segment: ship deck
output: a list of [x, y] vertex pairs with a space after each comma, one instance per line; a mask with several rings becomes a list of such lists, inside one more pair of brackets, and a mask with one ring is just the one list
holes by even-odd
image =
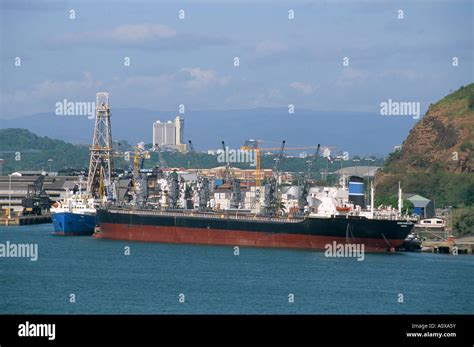
[[144, 210], [137, 209], [133, 210], [120, 209], [108, 208], [108, 212], [114, 213], [129, 214], [143, 215], [164, 216], [179, 217], [202, 218], [223, 219], [227, 219], [247, 221], [260, 221], [264, 222], [287, 223], [298, 223], [303, 222], [306, 218], [294, 217], [269, 217], [254, 215], [243, 215], [227, 213], [212, 213], [190, 212], [174, 212], [166, 211]]
[[[322, 216], [318, 215], [305, 217], [267, 217], [267, 216], [243, 214], [227, 212], [218, 213], [208, 212], [209, 213], [192, 211], [166, 211], [158, 210], [136, 209], [130, 209], [110, 208], [110, 207], [106, 210], [112, 213], [159, 216], [184, 217], [195, 218], [226, 219], [248, 221], [256, 221], [280, 223], [302, 223], [305, 219], [318, 218], [337, 218], [360, 219], [366, 219], [365, 216], [336, 215], [330, 216]], [[375, 214], [369, 219], [378, 220], [388, 220], [404, 222], [414, 222], [414, 220], [410, 218], [398, 218], [394, 215], [382, 214]]]

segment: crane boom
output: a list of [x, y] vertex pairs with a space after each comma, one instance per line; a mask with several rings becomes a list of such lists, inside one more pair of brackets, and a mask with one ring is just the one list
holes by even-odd
[[228, 156], [224, 154], [226, 154], [226, 148], [225, 143], [223, 140], [221, 143], [224, 156], [227, 158], [226, 163], [225, 170], [223, 176], [223, 182], [228, 182], [231, 180], [232, 176], [232, 174], [229, 161], [228, 160]]
[[191, 140], [188, 140], [189, 147], [191, 156], [191, 162], [190, 164], [191, 166], [196, 168], [196, 173], [199, 174], [199, 170], [197, 156], [194, 146]]
[[157, 146], [157, 150], [158, 154], [159, 162], [162, 169], [165, 168], [169, 167], [168, 166], [163, 156], [161, 151], [161, 147], [159, 146]]
[[305, 180], [311, 179], [310, 178], [311, 174], [311, 170], [314, 162], [316, 161], [319, 156], [320, 146], [318, 143], [317, 148], [313, 156], [307, 159], [309, 160], [306, 161], [307, 165], [307, 170]]
[[191, 140], [189, 140], [188, 143], [189, 143], [190, 151], [194, 153], [195, 151], [194, 146]]
[[275, 161], [274, 170], [277, 174], [280, 168], [280, 165], [283, 158], [284, 150], [286, 141], [284, 140], [283, 139], [282, 144], [280, 150], [278, 154], [277, 158], [275, 158]]
[[226, 151], [225, 142], [223, 141], [220, 143], [222, 144], [222, 148], [224, 152]]

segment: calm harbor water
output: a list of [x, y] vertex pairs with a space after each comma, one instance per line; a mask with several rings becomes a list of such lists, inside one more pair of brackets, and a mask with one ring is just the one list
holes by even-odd
[[[221, 314], [242, 313], [360, 314], [369, 313], [443, 313], [462, 314], [474, 312], [474, 257], [465, 255], [456, 256], [420, 253], [366, 254], [363, 262], [352, 258], [326, 258], [323, 252], [248, 248], [240, 248], [240, 256], [235, 256], [233, 247], [226, 247], [124, 242], [94, 239], [90, 237], [64, 237], [52, 235], [52, 224], [0, 228], [0, 243], [38, 243], [38, 261], [32, 261], [28, 258], [0, 258], [0, 314], [21, 313], [57, 314], [90, 313], [94, 314], [133, 313]], [[130, 255], [123, 254], [126, 246], [130, 246]], [[294, 303], [289, 303], [288, 296], [294, 293]], [[70, 303], [70, 293], [75, 295], [75, 303]], [[179, 302], [179, 294], [184, 294], [184, 303]], [[403, 303], [399, 302], [399, 294], [403, 294]]]

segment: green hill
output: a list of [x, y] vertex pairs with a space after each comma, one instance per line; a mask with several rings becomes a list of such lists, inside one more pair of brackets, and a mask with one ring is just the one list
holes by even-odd
[[58, 140], [38, 136], [25, 129], [0, 129], [0, 157], [4, 160], [3, 167], [3, 173], [21, 170], [49, 170], [50, 164], [47, 160], [52, 159], [51, 167], [53, 171], [58, 169], [67, 167], [82, 168], [88, 165], [89, 155], [88, 147], [83, 145], [75, 145]]
[[403, 144], [401, 150], [390, 154], [383, 169], [379, 171], [376, 177], [378, 194], [390, 196], [396, 193], [399, 180], [405, 192], [416, 193], [435, 201], [436, 207], [452, 206], [459, 210], [455, 214], [462, 215], [465, 223], [458, 227], [460, 233], [474, 233], [474, 87], [474, 83], [463, 87], [430, 106], [426, 114], [412, 129]]

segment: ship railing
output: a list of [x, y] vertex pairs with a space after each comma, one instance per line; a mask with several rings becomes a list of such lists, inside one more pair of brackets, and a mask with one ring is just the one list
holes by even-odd
[[401, 220], [410, 221], [414, 221], [417, 220], [409, 216], [400, 216], [396, 214], [374, 214], [373, 219], [382, 220]]
[[285, 217], [277, 218], [273, 217], [255, 216], [246, 216], [226, 214], [211, 214], [195, 212], [183, 212], [185, 213], [178, 212], [156, 211], [138, 210], [134, 210], [126, 211], [119, 209], [109, 209], [110, 212], [115, 213], [122, 213], [146, 215], [171, 216], [177, 217], [181, 216], [190, 217], [199, 217], [216, 219], [220, 219], [224, 218], [229, 219], [247, 221], [264, 221], [266, 222], [271, 221], [280, 223], [284, 222], [291, 223], [295, 223], [302, 222], [304, 219], [297, 219]]

